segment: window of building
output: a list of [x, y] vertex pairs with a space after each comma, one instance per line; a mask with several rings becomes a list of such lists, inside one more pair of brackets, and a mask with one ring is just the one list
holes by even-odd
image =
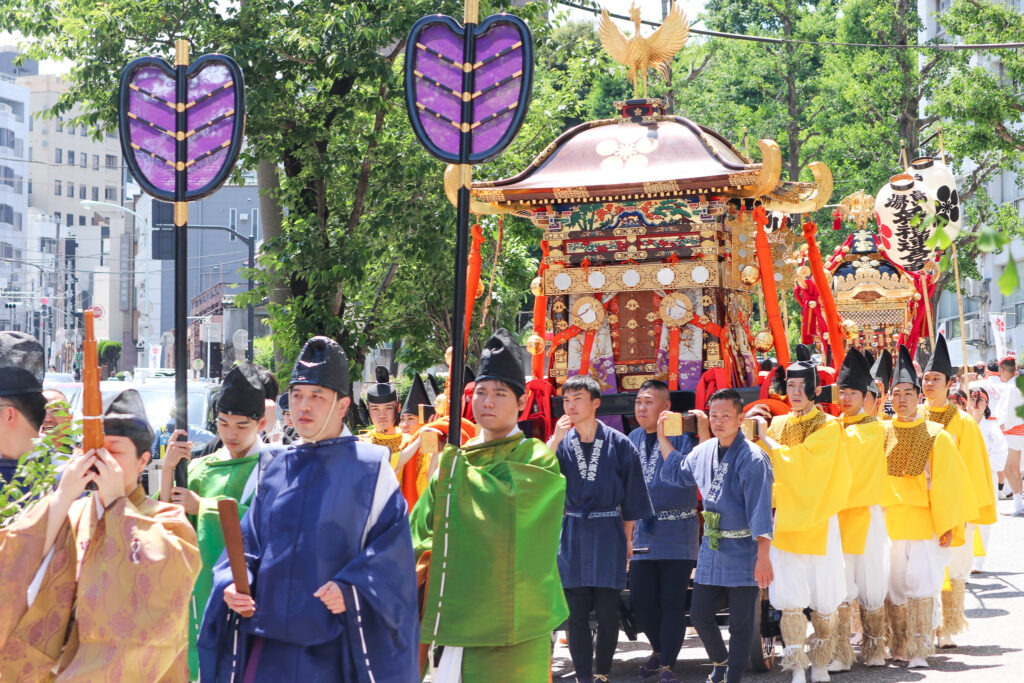
[[80, 215], [79, 218], [79, 226], [85, 226], [86, 224], [86, 216], [84, 215]]
[[41, 253], [56, 254], [57, 240], [52, 238], [42, 237], [40, 239], [40, 249]]
[[75, 186], [73, 182], [68, 181], [66, 190], [68, 197], [73, 199], [75, 196]]
[[64, 124], [62, 119], [58, 117], [56, 120], [56, 124], [55, 124], [57, 133], [58, 132], [63, 132]]
[[105, 189], [104, 198], [108, 201], [117, 201], [117, 188], [115, 187], [107, 186]]
[[99, 170], [99, 156], [98, 154], [94, 154], [93, 156], [92, 154], [92, 166], [93, 170]]
[[117, 157], [114, 155], [105, 155], [105, 160], [106, 168], [111, 169], [117, 169]]
[[[238, 216], [238, 210], [232, 207], [229, 211], [229, 223], [228, 227], [232, 230], [237, 230]], [[238, 240], [235, 235], [229, 233], [229, 240], [233, 242]]]
[[99, 199], [99, 188], [95, 186], [94, 185], [91, 189], [91, 197], [92, 201], [98, 201]]
[[260, 209], [254, 208], [251, 211], [251, 218], [252, 222], [251, 229], [251, 234], [260, 237], [259, 210]]
[[67, 157], [67, 161], [68, 165], [75, 165], [75, 152], [72, 150], [68, 150]]
[[88, 163], [88, 155], [84, 153], [79, 156], [79, 168], [86, 168]]
[[14, 224], [14, 211], [13, 207], [7, 204], [0, 204], [0, 223]]
[[28, 182], [28, 194], [31, 195], [33, 191], [32, 185], [32, 181], [30, 179]]
[[54, 161], [59, 164], [63, 162], [63, 150], [60, 148], [55, 148], [54, 153]]
[[4, 128], [0, 128], [0, 147], [6, 147], [13, 150], [16, 145], [16, 138], [13, 130]]
[[54, 196], [62, 196], [63, 192], [62, 191], [62, 182], [57, 179], [54, 183]]
[[15, 189], [16, 192], [20, 193], [21, 181], [15, 174], [13, 168], [5, 165], [0, 165], [0, 185], [6, 185]]
[[87, 136], [87, 130], [85, 125], [83, 123], [80, 130], [80, 134], [83, 138]]
[[71, 228], [74, 224], [74, 215], [69, 213], [70, 214], [66, 214], [66, 225]]
[[87, 187], [84, 183], [79, 186], [79, 200], [87, 200]]
[[61, 223], [62, 219], [62, 213], [58, 211], [57, 211], [53, 213], [54, 220], [57, 224]]

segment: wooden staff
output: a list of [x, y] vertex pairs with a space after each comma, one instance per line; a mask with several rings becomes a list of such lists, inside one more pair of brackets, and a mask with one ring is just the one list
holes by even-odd
[[[102, 416], [102, 397], [100, 389], [100, 377], [97, 344], [94, 328], [94, 310], [86, 309], [83, 314], [84, 324], [83, 351], [83, 367], [82, 371], [83, 389], [82, 403], [83, 411], [83, 434], [82, 449], [84, 454], [93, 449], [104, 448], [104, 436]], [[97, 490], [96, 482], [91, 482], [85, 487], [89, 490]]]
[[[251, 595], [244, 553], [244, 546], [241, 532], [237, 501], [229, 497], [218, 501], [217, 507], [226, 550], [236, 590], [242, 594]], [[240, 613], [242, 617], [251, 617], [255, 611], [251, 609]]]

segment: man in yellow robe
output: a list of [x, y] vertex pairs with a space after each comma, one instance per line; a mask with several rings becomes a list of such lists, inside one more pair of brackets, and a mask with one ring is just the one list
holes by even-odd
[[[774, 533], [770, 557], [776, 576], [769, 589], [771, 604], [783, 612], [780, 625], [786, 646], [782, 668], [793, 671], [792, 683], [803, 683], [808, 659], [804, 651], [806, 620], [803, 610], [810, 606], [814, 635], [810, 643], [811, 681], [817, 682], [829, 681], [828, 669], [836, 647], [837, 610], [846, 595], [845, 573], [837, 514], [845, 507], [851, 481], [851, 473], [844, 446], [843, 431], [838, 420], [825, 414], [814, 405], [813, 399], [819, 391], [817, 370], [810, 362], [798, 361], [786, 369], [786, 390], [793, 412], [773, 418], [769, 429], [760, 428], [760, 440], [771, 459], [775, 474], [773, 494], [776, 510]], [[749, 415], [766, 417], [767, 408], [756, 406]]]
[[[146, 419], [141, 397], [132, 389], [117, 395], [104, 415], [105, 447], [75, 457], [63, 471], [57, 490], [26, 510], [22, 516], [0, 532], [0, 680], [125, 683], [149, 682], [184, 683], [190, 679], [187, 663], [188, 604], [200, 564], [196, 534], [179, 505], [156, 502], [146, 496], [137, 479], [149, 461], [153, 433]], [[95, 484], [96, 493], [82, 497], [88, 484]]]
[[364, 389], [364, 396], [372, 426], [370, 430], [359, 435], [359, 440], [387, 447], [391, 453], [390, 465], [398, 478], [401, 473], [401, 451], [412, 440], [410, 436], [398, 428], [400, 413], [397, 389], [391, 381], [387, 368], [378, 365], [375, 369], [376, 382], [367, 384]]
[[908, 660], [910, 668], [929, 667], [926, 659], [933, 651], [933, 599], [941, 589], [955, 531], [978, 514], [971, 487], [963, 485], [969, 475], [951, 436], [940, 424], [928, 421], [919, 412], [920, 384], [907, 348], [901, 346], [894, 374], [891, 400], [895, 414], [894, 420], [885, 423], [885, 447], [888, 476], [898, 502], [887, 507], [886, 522], [892, 543], [888, 614], [892, 637], [890, 646], [894, 659]]
[[987, 449], [977, 422], [967, 413], [948, 401], [948, 386], [955, 373], [950, 361], [945, 338], [941, 334], [937, 339], [934, 353], [923, 370], [921, 386], [927, 402], [924, 416], [927, 420], [941, 424], [953, 439], [969, 475], [962, 481], [965, 488], [970, 489], [978, 506], [978, 515], [968, 521], [961, 540], [959, 529], [955, 534], [948, 571], [950, 580], [950, 589], [944, 589], [941, 594], [943, 620], [938, 629], [938, 646], [944, 648], [956, 647], [952, 636], [965, 631], [967, 627], [964, 611], [966, 581], [973, 567], [975, 540], [978, 525], [993, 524], [997, 518], [995, 496]]
[[883, 509], [894, 501], [887, 475], [882, 421], [864, 409], [865, 399], [875, 385], [866, 359], [857, 349], [850, 347], [838, 375], [838, 404], [843, 413], [841, 419], [845, 431], [846, 449], [852, 473], [852, 484], [846, 506], [838, 515], [846, 569], [846, 597], [838, 612], [838, 631], [836, 657], [828, 669], [833, 672], [849, 670], [855, 658], [850, 642], [851, 604], [856, 600], [859, 604], [863, 629], [862, 660], [866, 666], [885, 666], [885, 599], [888, 587], [890, 546]]

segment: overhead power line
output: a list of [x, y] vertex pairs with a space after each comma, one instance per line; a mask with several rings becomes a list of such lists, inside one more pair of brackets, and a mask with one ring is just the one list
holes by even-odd
[[[959, 51], [984, 51], [1000, 49], [1017, 49], [1024, 48], [1024, 42], [1008, 43], [964, 44], [903, 44], [857, 43], [788, 39], [696, 29], [691, 26], [690, 33], [725, 39], [772, 44], [786, 44], [839, 47], [875, 49], [901, 49], [950, 52]], [[578, 3], [558, 0], [558, 4], [600, 15], [602, 9]], [[621, 20], [632, 21], [629, 16], [609, 12], [610, 17]], [[654, 27], [660, 26], [660, 22], [641, 20], [642, 24]]]

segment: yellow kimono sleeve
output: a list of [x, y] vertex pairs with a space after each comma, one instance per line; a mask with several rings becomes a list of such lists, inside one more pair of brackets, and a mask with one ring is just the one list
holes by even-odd
[[775, 532], [775, 545], [781, 549], [802, 554], [824, 554], [828, 519], [845, 507], [851, 484], [851, 472], [843, 439], [843, 431], [838, 421], [832, 419], [798, 445], [775, 448], [770, 453], [775, 474], [774, 495], [776, 505]]
[[937, 434], [934, 441], [930, 466], [929, 506], [935, 535], [942, 535], [947, 531], [960, 529], [959, 539], [961, 545], [963, 541], [963, 525], [978, 515], [977, 506], [972, 489], [963, 485], [969, 475], [952, 437], [947, 432], [943, 431]]
[[975, 421], [961, 411], [950, 424], [951, 431], [956, 423], [956, 445], [968, 473], [970, 483], [978, 509], [978, 515], [968, 520], [972, 524], [994, 524], [997, 518], [995, 495], [987, 450], [980, 429]]

